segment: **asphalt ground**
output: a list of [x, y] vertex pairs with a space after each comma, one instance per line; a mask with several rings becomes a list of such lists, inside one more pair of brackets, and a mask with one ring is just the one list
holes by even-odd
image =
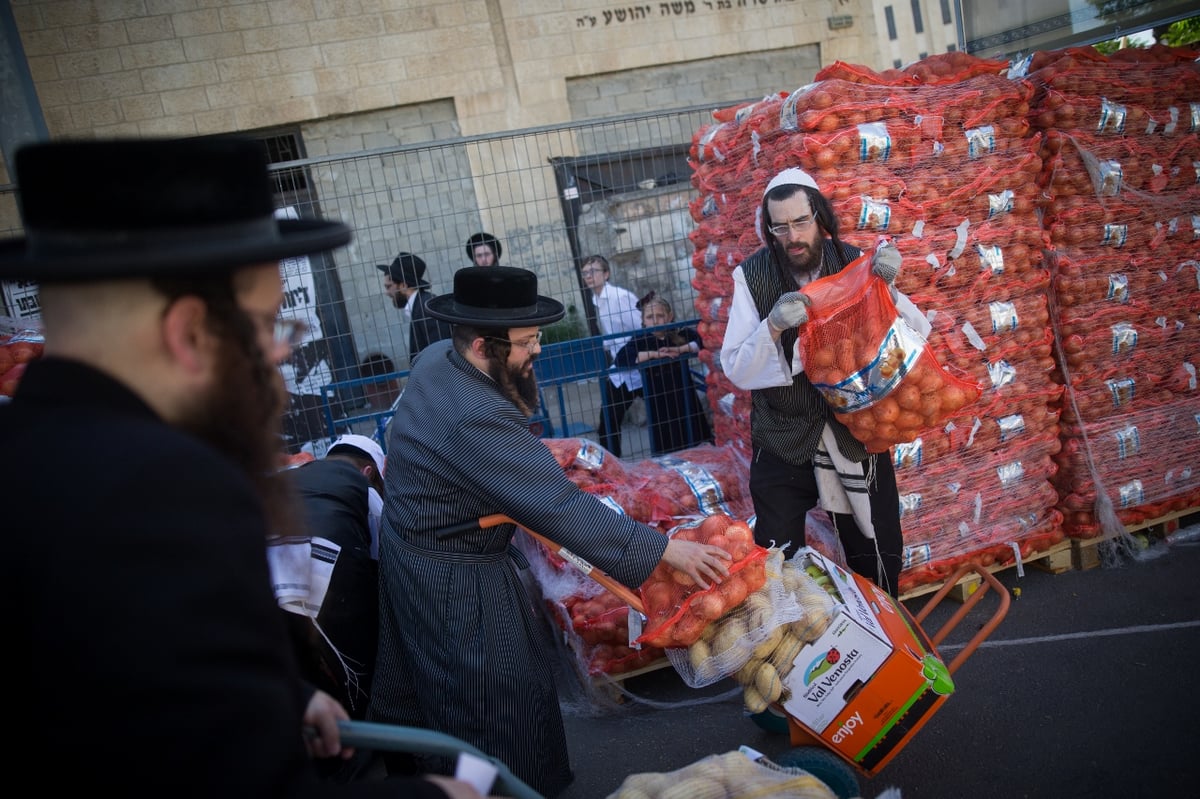
[[[1124, 797], [1167, 799], [1198, 795], [1200, 767], [1200, 530], [1189, 526], [1172, 544], [1156, 543], [1139, 557], [1092, 569], [1054, 574], [1030, 567], [997, 571], [996, 576], [1014, 597], [1005, 620], [955, 674], [956, 691], [875, 778], [860, 777], [861, 796], [875, 799], [888, 788], [898, 788], [903, 799], [1058, 799]], [[560, 799], [601, 799], [616, 791], [628, 774], [668, 772], [745, 745], [772, 757], [791, 748], [786, 735], [764, 732], [745, 716], [738, 687], [729, 679], [704, 689], [689, 689], [669, 666], [625, 680], [618, 687], [581, 681], [565, 657], [559, 682], [575, 780]], [[939, 648], [948, 662], [988, 616], [986, 596], [977, 615], [970, 615]], [[947, 599], [921, 627], [932, 633], [959, 605]], [[917, 597], [904, 603], [914, 614], [929, 597]]]

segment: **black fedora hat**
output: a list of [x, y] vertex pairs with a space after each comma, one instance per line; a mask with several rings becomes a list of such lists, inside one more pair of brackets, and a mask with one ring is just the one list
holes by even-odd
[[497, 266], [493, 267], [466, 267], [455, 272], [453, 294], [436, 296], [427, 302], [426, 309], [431, 316], [451, 323], [487, 327], [514, 327], [537, 326], [557, 321], [566, 314], [562, 302], [537, 294], [537, 275], [523, 268]]
[[422, 258], [407, 252], [400, 252], [390, 265], [378, 264], [377, 269], [387, 273], [392, 282], [398, 284], [403, 284], [411, 288], [429, 288], [430, 284], [425, 278], [426, 266]]
[[348, 243], [352, 231], [341, 223], [312, 219], [276, 219], [265, 148], [256, 139], [229, 138], [77, 140], [36, 143], [21, 148], [14, 158], [24, 236], [0, 242], [0, 278], [52, 282], [133, 277], [218, 274], [242, 266], [325, 251]]

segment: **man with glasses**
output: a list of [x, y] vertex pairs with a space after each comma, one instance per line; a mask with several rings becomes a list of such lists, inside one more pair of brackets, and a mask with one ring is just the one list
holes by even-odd
[[[504, 761], [518, 777], [547, 797], [558, 794], [573, 780], [548, 646], [517, 569], [525, 565], [511, 544], [514, 524], [480, 526], [481, 517], [500, 513], [560, 544], [635, 590], [662, 560], [705, 587], [727, 575], [727, 558], [720, 548], [673, 539], [614, 510], [570, 481], [545, 444], [527, 429], [538, 395], [533, 363], [540, 350], [540, 327], [563, 318], [565, 308], [557, 300], [537, 295], [537, 275], [519, 267], [467, 267], [454, 274], [454, 293], [429, 300], [428, 312], [454, 325], [453, 341], [431, 344], [413, 369], [390, 429], [386, 468], [385, 516], [380, 533], [380, 633], [369, 719], [422, 727], [453, 735]], [[390, 757], [389, 771], [405, 766]]]
[[[846, 495], [832, 515], [849, 567], [896, 595], [903, 551], [898, 494], [892, 461], [888, 455], [869, 455], [805, 375], [798, 353], [798, 327], [808, 320], [809, 299], [801, 290], [813, 280], [840, 272], [863, 252], [840, 241], [838, 222], [831, 205], [810, 175], [794, 167], [775, 175], [763, 193], [759, 235], [764, 245], [733, 270], [734, 292], [720, 358], [722, 370], [735, 385], [752, 393], [751, 428], [753, 451], [749, 485], [756, 515], [755, 540], [765, 546], [791, 544], [790, 552], [803, 545], [807, 512], [830, 498], [819, 494], [816, 468], [836, 471]], [[899, 271], [900, 255], [893, 245], [876, 250], [872, 270], [891, 285]]]
[[[640, 330], [642, 323], [641, 312], [638, 306], [639, 298], [629, 290], [610, 284], [610, 265], [602, 255], [591, 255], [584, 259], [581, 272], [585, 285], [592, 291], [598, 326], [603, 336], [619, 333], [632, 333]], [[623, 424], [627, 411], [635, 400], [642, 395], [642, 376], [638, 369], [611, 370], [607, 376], [601, 378], [602, 404], [597, 434], [603, 447], [619, 457], [622, 453], [621, 441]], [[611, 365], [621, 350], [630, 340], [631, 335], [605, 339], [603, 343]]]
[[[259, 141], [226, 138], [55, 142], [27, 145], [14, 158], [25, 235], [0, 244], [0, 277], [39, 283], [46, 345], [44, 358], [30, 364], [11, 402], [0, 408], [0, 481], [7, 497], [5, 607], [10, 615], [9, 646], [21, 655], [14, 712], [26, 724], [13, 757], [32, 763], [56, 752], [69, 766], [55, 780], [70, 791], [198, 797], [302, 796], [330, 793], [470, 797], [464, 786], [421, 779], [397, 786], [319, 782], [310, 756], [352, 756], [340, 743], [337, 722], [348, 714], [333, 698], [302, 683], [271, 588], [265, 549], [269, 534], [295, 529], [290, 499], [277, 476], [283, 384], [278, 365], [303, 333], [302, 324], [277, 318], [283, 297], [279, 260], [341, 247], [352, 237], [346, 225], [313, 219], [275, 219], [264, 148]], [[75, 476], [68, 491], [46, 476], [60, 471], [66, 457]], [[81, 724], [96, 730], [81, 740]]]

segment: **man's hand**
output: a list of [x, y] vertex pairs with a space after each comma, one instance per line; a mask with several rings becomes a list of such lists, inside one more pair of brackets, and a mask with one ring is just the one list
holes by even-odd
[[902, 259], [902, 255], [892, 242], [885, 239], [879, 242], [872, 257], [872, 272], [891, 286], [894, 282], [900, 269]]
[[808, 320], [808, 308], [811, 304], [811, 299], [803, 293], [797, 291], [785, 293], [778, 299], [768, 316], [768, 323], [773, 330], [780, 333], [788, 329], [797, 327]]
[[716, 546], [695, 542], [671, 539], [661, 559], [670, 566], [689, 575], [701, 589], [707, 589], [712, 581], [719, 582], [729, 575], [727, 561], [733, 559], [728, 551]]
[[310, 756], [321, 758], [339, 756], [343, 759], [348, 759], [354, 756], [354, 748], [341, 746], [338, 724], [339, 720], [349, 720], [348, 714], [338, 701], [323, 691], [317, 690], [312, 696], [305, 710], [303, 720], [305, 727], [305, 742]]

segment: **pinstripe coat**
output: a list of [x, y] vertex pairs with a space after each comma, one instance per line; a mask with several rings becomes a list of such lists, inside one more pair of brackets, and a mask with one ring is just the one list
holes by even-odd
[[[390, 429], [386, 474], [387, 494], [380, 549], [380, 641], [370, 714], [372, 720], [429, 728], [457, 736], [506, 763], [513, 773], [548, 797], [560, 792], [572, 779], [562, 720], [548, 651], [533, 606], [509, 554], [513, 525], [482, 529], [469, 523], [486, 514], [503, 513], [571, 550], [632, 588], [641, 585], [661, 558], [668, 539], [660, 533], [615, 512], [571, 483], [543, 443], [528, 431], [527, 420], [487, 377], [443, 341], [431, 345], [414, 366]], [[465, 523], [471, 529], [446, 535], [438, 532]]]

